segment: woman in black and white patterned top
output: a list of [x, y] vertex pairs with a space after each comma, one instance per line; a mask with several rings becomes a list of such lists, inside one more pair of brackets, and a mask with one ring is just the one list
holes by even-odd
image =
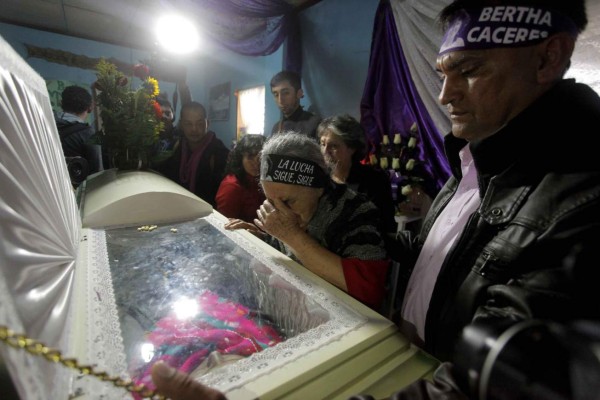
[[[380, 307], [385, 294], [385, 283], [389, 262], [379, 228], [380, 216], [378, 209], [364, 195], [354, 192], [345, 185], [335, 183], [331, 178], [319, 145], [315, 140], [304, 135], [292, 132], [287, 132], [273, 137], [266, 142], [261, 153], [261, 169], [260, 180], [267, 199], [257, 212], [258, 216], [253, 223], [270, 236], [266, 239], [271, 245], [297, 261], [314, 273], [338, 287], [365, 304], [375, 309]], [[234, 224], [225, 227], [229, 229], [246, 228]]]

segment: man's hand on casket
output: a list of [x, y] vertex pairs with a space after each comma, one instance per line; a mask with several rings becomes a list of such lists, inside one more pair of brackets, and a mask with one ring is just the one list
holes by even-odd
[[180, 372], [161, 361], [159, 361], [152, 366], [152, 378], [156, 388], [157, 392], [167, 397], [172, 400], [226, 400], [225, 395], [217, 390], [210, 388], [194, 380], [187, 374]]

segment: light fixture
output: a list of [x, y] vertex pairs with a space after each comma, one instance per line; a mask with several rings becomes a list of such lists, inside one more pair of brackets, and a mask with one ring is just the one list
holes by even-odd
[[179, 15], [166, 15], [159, 19], [156, 26], [156, 32], [158, 41], [163, 48], [168, 51], [173, 53], [182, 54], [189, 53], [197, 49], [199, 42], [199, 35], [197, 29], [191, 21]]

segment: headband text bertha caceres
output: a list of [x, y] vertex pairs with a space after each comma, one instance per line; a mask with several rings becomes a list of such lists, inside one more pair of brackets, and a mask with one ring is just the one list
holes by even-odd
[[446, 30], [439, 53], [441, 55], [451, 51], [485, 49], [501, 47], [512, 47], [532, 45], [558, 32], [567, 32], [576, 37], [579, 31], [571, 19], [554, 11], [537, 7], [517, 6], [496, 6], [477, 9], [464, 10], [454, 18]]

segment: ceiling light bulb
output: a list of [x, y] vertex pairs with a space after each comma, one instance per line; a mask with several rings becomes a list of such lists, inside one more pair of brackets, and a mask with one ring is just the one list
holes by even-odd
[[193, 23], [189, 20], [180, 16], [174, 15], [170, 15], [159, 18], [156, 31], [158, 40], [162, 47], [168, 51], [174, 53], [183, 54], [192, 52], [198, 47], [199, 41], [199, 35]]

